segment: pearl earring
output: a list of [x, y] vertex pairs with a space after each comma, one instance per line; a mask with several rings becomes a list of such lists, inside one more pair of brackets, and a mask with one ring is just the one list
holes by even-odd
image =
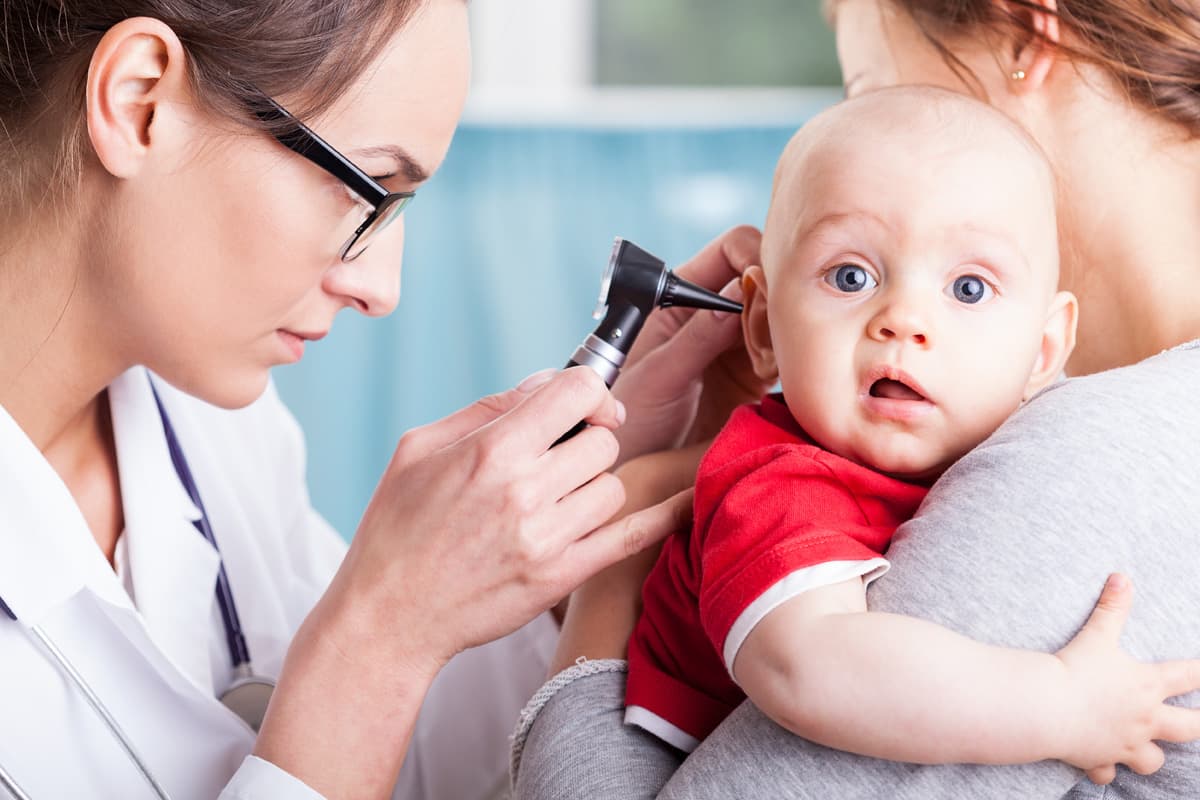
[[1016, 69], [1011, 74], [1011, 78], [1015, 81], [1023, 81], [1026, 77], [1026, 72], [1022, 69]]

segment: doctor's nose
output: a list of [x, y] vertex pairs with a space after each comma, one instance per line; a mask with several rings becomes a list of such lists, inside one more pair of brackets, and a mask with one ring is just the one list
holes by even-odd
[[931, 326], [927, 315], [918, 304], [900, 299], [889, 303], [877, 314], [872, 318], [868, 326], [868, 337], [880, 342], [895, 341], [906, 344], [910, 343], [922, 347], [928, 347], [931, 343]]
[[324, 288], [330, 294], [340, 298], [343, 304], [369, 317], [382, 317], [392, 312], [398, 304], [401, 290], [401, 272], [404, 238], [404, 220], [401, 216], [376, 238], [367, 249], [352, 261], [338, 263], [327, 273]]

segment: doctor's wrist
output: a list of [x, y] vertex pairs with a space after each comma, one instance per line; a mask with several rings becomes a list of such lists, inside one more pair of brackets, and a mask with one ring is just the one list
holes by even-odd
[[340, 580], [340, 574], [305, 621], [303, 627], [312, 627], [319, 645], [347, 660], [361, 662], [355, 669], [366, 672], [381, 671], [380, 677], [410, 683], [430, 683], [454, 653], [437, 641], [439, 630], [419, 609], [399, 603], [394, 593], [382, 589], [377, 591], [349, 580]]
[[373, 636], [360, 611], [328, 595], [311, 611], [293, 639], [253, 754], [281, 768], [325, 796], [386, 796], [395, 781], [420, 708], [438, 667], [433, 659], [402, 657], [387, 635], [377, 630]]

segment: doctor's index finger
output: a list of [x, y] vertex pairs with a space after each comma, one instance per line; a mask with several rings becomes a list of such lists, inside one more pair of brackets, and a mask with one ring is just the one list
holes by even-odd
[[624, 421], [624, 410], [597, 374], [590, 367], [578, 366], [563, 370], [524, 399], [498, 422], [497, 428], [507, 431], [520, 431], [519, 444], [537, 454], [545, 452], [560, 437], [582, 420], [592, 424], [614, 429]]
[[741, 275], [747, 267], [760, 262], [762, 235], [758, 229], [749, 225], [742, 225], [731, 229], [709, 243], [698, 253], [675, 270], [676, 275], [713, 290], [718, 290], [731, 280]]
[[439, 420], [410, 430], [403, 435], [396, 449], [396, 459], [406, 462], [417, 460], [460, 440], [499, 418], [522, 402], [534, 389], [525, 388], [529, 382], [541, 380], [540, 373], [529, 378], [519, 387], [487, 396]]

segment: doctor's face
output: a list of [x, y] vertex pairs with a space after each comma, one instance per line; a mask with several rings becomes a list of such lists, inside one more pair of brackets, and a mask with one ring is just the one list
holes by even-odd
[[[120, 227], [120, 249], [126, 254], [114, 287], [123, 299], [119, 335], [135, 349], [135, 358], [186, 391], [220, 406], [238, 407], [255, 400], [265, 388], [269, 367], [299, 360], [306, 341], [324, 337], [338, 311], [347, 307], [369, 316], [387, 315], [398, 304], [404, 228], [402, 217], [375, 238], [368, 249], [352, 262], [342, 262], [338, 252], [364, 217], [364, 207], [339, 180], [262, 132], [232, 129], [228, 120], [206, 119], [193, 109], [189, 122], [196, 141], [191, 158], [160, 181], [144, 180], [118, 194], [115, 216], [129, 221]], [[428, 0], [341, 98], [322, 117], [301, 121], [392, 193], [417, 190], [442, 162], [462, 109], [470, 75], [466, 4], [460, 0]], [[290, 98], [276, 97], [286, 109]]]

